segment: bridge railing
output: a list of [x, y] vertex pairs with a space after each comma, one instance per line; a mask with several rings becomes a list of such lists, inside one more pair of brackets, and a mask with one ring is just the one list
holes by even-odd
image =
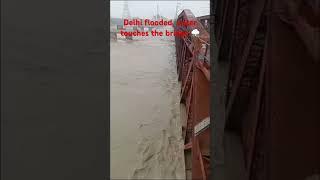
[[[209, 129], [210, 120], [210, 52], [209, 34], [198, 19], [193, 15], [191, 11], [186, 9], [181, 12], [176, 21], [196, 21], [196, 26], [175, 26], [175, 31], [184, 31], [189, 33], [183, 37], [176, 36], [175, 40], [176, 42], [176, 59], [178, 76], [181, 83], [181, 104], [185, 118], [182, 129], [183, 129], [183, 135], [185, 139], [185, 153], [188, 154], [191, 150], [192, 167], [187, 167], [186, 163], [186, 169], [191, 168], [192, 179], [201, 179], [205, 180], [208, 179], [210, 173], [209, 169], [210, 165], [210, 127]], [[190, 34], [195, 28], [199, 31], [198, 35]]]

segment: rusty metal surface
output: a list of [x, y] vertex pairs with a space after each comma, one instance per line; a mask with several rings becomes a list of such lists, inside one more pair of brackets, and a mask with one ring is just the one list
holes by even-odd
[[215, 121], [226, 121], [225, 128], [238, 133], [241, 138], [244, 153], [246, 174], [250, 180], [304, 179], [320, 170], [319, 158], [320, 146], [318, 142], [320, 135], [316, 130], [320, 128], [319, 115], [316, 111], [320, 106], [320, 67], [319, 63], [320, 43], [320, 2], [309, 0], [269, 0], [257, 1], [241, 0], [233, 1], [229, 0], [223, 1], [219, 0], [215, 2], [216, 9], [214, 13], [215, 17], [214, 31], [219, 53], [218, 61], [230, 61], [228, 84], [226, 90], [225, 119], [215, 119]]
[[320, 62], [320, 50], [319, 52], [320, 46], [320, 1], [310, 0], [299, 0], [285, 1], [274, 1], [273, 7], [275, 10], [275, 12], [280, 20], [285, 23], [292, 27], [301, 40], [308, 53], [316, 62]]
[[[176, 49], [177, 71], [182, 85], [181, 88], [181, 103], [185, 105], [186, 109], [187, 121], [185, 129], [185, 151], [191, 151], [192, 155], [192, 179], [200, 179], [204, 180], [208, 179], [210, 173], [209, 169], [210, 165], [210, 128], [208, 128], [195, 135], [194, 128], [198, 124], [204, 119], [210, 116], [209, 108], [210, 106], [210, 67], [209, 34], [203, 26], [199, 19], [194, 16], [190, 10], [184, 10], [178, 17], [178, 21], [186, 20], [189, 21], [196, 21], [196, 27], [186, 26], [187, 27], [175, 26], [175, 30], [181, 30], [189, 32], [189, 35], [182, 37], [176, 37]], [[191, 31], [196, 28], [201, 33], [196, 37], [191, 35]]]
[[[320, 124], [319, 119], [320, 95], [320, 82], [319, 45], [320, 41], [319, 36], [320, 14], [319, 2], [313, 1], [291, 1], [296, 4], [293, 12], [297, 11], [297, 16], [292, 16], [288, 14], [279, 13], [278, 9], [288, 9], [288, 2], [282, 0], [280, 1], [272, 1], [272, 8], [275, 12], [270, 17], [270, 35], [272, 40], [267, 53], [269, 57], [269, 72], [270, 86], [268, 89], [270, 96], [270, 128], [273, 132], [271, 136], [271, 167], [271, 178], [276, 180], [285, 178], [294, 180], [303, 179], [316, 173], [319, 174], [320, 164], [320, 150], [319, 135]], [[294, 25], [283, 21], [283, 18], [290, 18]], [[319, 30], [311, 32], [309, 31], [315, 28]], [[280, 41], [280, 38], [285, 38], [287, 41]], [[290, 159], [294, 159], [295, 163], [290, 163]], [[282, 68], [286, 69], [284, 74]]]

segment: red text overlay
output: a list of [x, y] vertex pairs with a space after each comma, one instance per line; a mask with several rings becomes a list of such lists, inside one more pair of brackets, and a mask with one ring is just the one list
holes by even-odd
[[[169, 26], [173, 27], [175, 25], [174, 24], [173, 20], [166, 20], [162, 19], [158, 20], [142, 19], [124, 19], [123, 22], [124, 27], [119, 31], [122, 37], [123, 36], [177, 36], [182, 37], [186, 36], [190, 33], [189, 32], [180, 30], [171, 31], [166, 28], [165, 26]], [[183, 27], [190, 26], [194, 26], [195, 28], [197, 22], [195, 21], [177, 21], [175, 26], [185, 26]]]

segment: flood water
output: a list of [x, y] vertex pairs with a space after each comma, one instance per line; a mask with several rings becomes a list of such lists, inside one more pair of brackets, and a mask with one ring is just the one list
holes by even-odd
[[161, 38], [149, 37], [144, 39], [140, 38], [132, 41], [119, 40], [110, 44], [111, 63], [111, 153], [111, 179], [185, 179], [185, 170], [183, 150], [184, 146], [181, 130], [179, 97], [180, 87], [176, 71], [175, 56], [175, 47], [173, 39], [169, 38]]

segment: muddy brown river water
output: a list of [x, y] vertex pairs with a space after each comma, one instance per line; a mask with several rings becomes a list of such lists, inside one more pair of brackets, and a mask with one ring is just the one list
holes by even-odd
[[184, 146], [181, 130], [179, 97], [180, 87], [176, 73], [175, 54], [175, 48], [173, 38], [159, 38], [150, 37], [146, 38], [136, 38], [132, 41], [119, 40], [110, 44], [111, 62], [111, 152], [111, 179], [185, 179], [185, 170], [183, 150]]

